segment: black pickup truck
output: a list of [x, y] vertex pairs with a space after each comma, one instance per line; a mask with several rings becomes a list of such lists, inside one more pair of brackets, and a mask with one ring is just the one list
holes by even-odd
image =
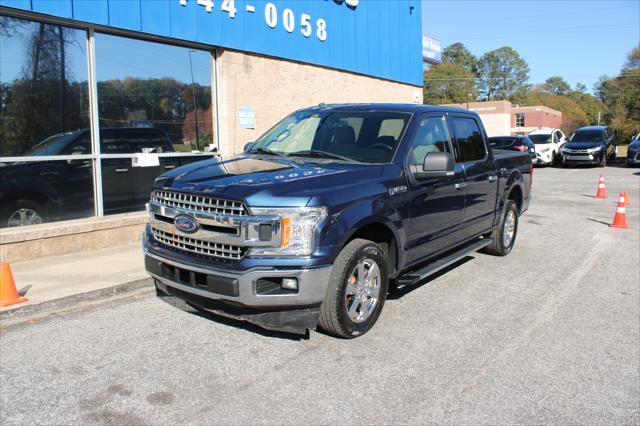
[[201, 309], [255, 323], [268, 329], [302, 333], [319, 325], [324, 331], [347, 339], [365, 333], [375, 324], [382, 310], [390, 285], [412, 285], [479, 249], [502, 257], [512, 250], [518, 229], [518, 218], [529, 206], [533, 164], [527, 153], [491, 150], [479, 115], [462, 109], [402, 104], [319, 105], [297, 111], [273, 127], [238, 156], [224, 161], [217, 159], [194, 163], [165, 173], [156, 180], [148, 207], [150, 218], [143, 239], [146, 270], [154, 277], [159, 295], [174, 295]]

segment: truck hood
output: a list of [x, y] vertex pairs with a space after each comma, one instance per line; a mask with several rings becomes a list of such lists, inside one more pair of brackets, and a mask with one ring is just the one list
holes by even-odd
[[268, 156], [252, 156], [240, 155], [227, 160], [216, 158], [186, 165], [164, 174], [155, 181], [154, 188], [170, 189], [185, 192], [214, 195], [224, 198], [244, 201], [250, 206], [258, 207], [279, 206], [306, 206], [312, 197], [351, 186], [366, 185], [367, 181], [374, 180], [382, 174], [383, 165], [354, 164], [328, 161], [308, 161], [301, 159], [294, 160]]
[[587, 149], [600, 148], [605, 143], [601, 142], [568, 142], [565, 146], [565, 148], [575, 150], [583, 150]]

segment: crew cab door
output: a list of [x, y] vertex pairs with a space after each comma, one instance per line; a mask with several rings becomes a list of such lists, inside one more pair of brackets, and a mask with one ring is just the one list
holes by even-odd
[[470, 116], [454, 116], [447, 118], [454, 132], [457, 149], [457, 162], [462, 162], [466, 184], [466, 196], [464, 214], [464, 235], [469, 238], [489, 230], [493, 224], [496, 206], [498, 179], [493, 158], [492, 152], [487, 149], [487, 145], [482, 127], [477, 118]]
[[453, 244], [459, 239], [463, 221], [465, 193], [464, 184], [464, 174], [461, 164], [455, 164], [454, 175], [423, 179], [416, 178], [416, 171], [421, 170], [428, 152], [446, 152], [454, 155], [453, 147], [445, 119], [443, 115], [426, 114], [421, 117], [405, 162], [409, 181], [411, 198], [410, 215], [407, 236], [407, 265], [424, 259]]

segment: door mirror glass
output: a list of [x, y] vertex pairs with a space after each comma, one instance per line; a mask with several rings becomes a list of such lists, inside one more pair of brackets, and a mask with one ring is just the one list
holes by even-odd
[[415, 174], [418, 179], [425, 179], [450, 176], [454, 175], [454, 158], [447, 152], [431, 152], [426, 154], [422, 168], [423, 169]]

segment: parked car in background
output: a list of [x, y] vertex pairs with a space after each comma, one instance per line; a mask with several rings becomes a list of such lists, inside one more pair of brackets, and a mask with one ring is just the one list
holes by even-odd
[[607, 160], [616, 158], [617, 149], [613, 133], [608, 126], [589, 126], [577, 129], [563, 149], [562, 152], [562, 162], [563, 166], [571, 164], [590, 164], [605, 167]]
[[528, 137], [533, 141], [536, 146], [536, 164], [545, 165], [556, 165], [560, 157], [562, 147], [566, 144], [566, 138], [564, 134], [560, 129], [554, 128], [541, 128], [533, 131], [528, 134]]
[[[93, 212], [93, 179], [92, 160], [84, 158], [75, 160], [23, 161], [8, 163], [0, 163], [0, 227], [23, 226], [55, 220], [85, 217]], [[144, 209], [154, 179], [161, 173], [189, 162], [185, 157], [160, 157], [158, 167], [132, 167], [132, 157], [122, 158], [107, 158], [102, 160], [102, 189], [104, 196], [104, 213], [116, 213]], [[174, 149], [166, 130], [155, 128], [105, 128], [100, 130], [101, 154], [172, 153]], [[48, 137], [23, 155], [30, 157], [69, 155], [91, 155], [91, 136], [88, 128], [59, 134]]]
[[634, 137], [630, 142], [628, 146], [627, 153], [627, 165], [631, 166], [632, 165], [636, 165], [640, 164], [640, 133]]
[[499, 136], [497, 137], [490, 137], [489, 142], [492, 148], [495, 149], [516, 150], [522, 152], [528, 152], [533, 162], [536, 163], [536, 154], [535, 145], [528, 136]]

